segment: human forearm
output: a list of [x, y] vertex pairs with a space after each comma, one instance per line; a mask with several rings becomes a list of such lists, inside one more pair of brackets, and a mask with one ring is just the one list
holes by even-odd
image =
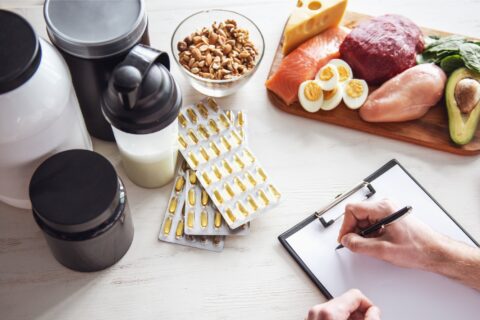
[[471, 247], [463, 243], [456, 241], [444, 236], [439, 236], [435, 242], [431, 249], [431, 260], [425, 269], [440, 274], [461, 282], [466, 285], [475, 289], [480, 290], [480, 249], [475, 247]]

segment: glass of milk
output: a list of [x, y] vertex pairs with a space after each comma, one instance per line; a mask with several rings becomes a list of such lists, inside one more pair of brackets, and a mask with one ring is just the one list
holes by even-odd
[[177, 142], [178, 132], [178, 115], [182, 102], [180, 90], [169, 71], [169, 59], [166, 53], [141, 45], [136, 45], [122, 62], [116, 67], [109, 82], [109, 85], [103, 96], [102, 109], [104, 115], [111, 125], [122, 159], [122, 164], [129, 179], [137, 185], [147, 188], [155, 188], [163, 186], [173, 179], [178, 150]]

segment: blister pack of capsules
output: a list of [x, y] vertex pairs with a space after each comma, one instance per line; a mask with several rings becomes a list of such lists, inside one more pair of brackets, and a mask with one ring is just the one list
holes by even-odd
[[184, 211], [186, 194], [186, 164], [182, 159], [182, 164], [180, 164], [178, 169], [177, 174], [164, 217], [159, 236], [159, 240], [202, 249], [219, 252], [223, 250], [225, 237], [220, 235], [210, 236], [195, 236], [185, 234], [185, 215]]
[[197, 180], [196, 172], [190, 169], [191, 170], [187, 170], [186, 187], [185, 214], [185, 233], [191, 235], [247, 235], [250, 231], [250, 223], [247, 223], [233, 230], [226, 224], [223, 217], [217, 208], [213, 204], [208, 194], [199, 183]]
[[[196, 104], [184, 107], [179, 116], [180, 129], [179, 134], [180, 151], [192, 169], [196, 170], [198, 179], [231, 229], [235, 229], [259, 216], [259, 215], [277, 204], [280, 199], [280, 194], [252, 152], [247, 146], [244, 133], [239, 130], [232, 121], [233, 116], [228, 116], [226, 112], [220, 109], [215, 100], [211, 98], [207, 98]], [[237, 121], [241, 122], [238, 116]]]

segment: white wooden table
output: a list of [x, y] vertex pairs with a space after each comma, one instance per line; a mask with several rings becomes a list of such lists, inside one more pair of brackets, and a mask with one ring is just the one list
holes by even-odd
[[[115, 145], [94, 139], [94, 149], [110, 159], [126, 182], [135, 228], [135, 236], [132, 247], [121, 261], [107, 270], [94, 273], [77, 273], [64, 268], [52, 256], [30, 213], [0, 204], [0, 319], [302, 319], [311, 305], [324, 301], [323, 297], [277, 241], [278, 235], [392, 158], [397, 158], [476, 239], [480, 239], [480, 158], [457, 156], [292, 116], [275, 109], [268, 100], [264, 84], [284, 23], [295, 1], [263, 0], [230, 0], [216, 1], [198, 0], [158, 1], [147, 1], [152, 46], [169, 51], [170, 36], [181, 19], [198, 10], [219, 7], [244, 13], [256, 22], [265, 35], [266, 54], [258, 72], [248, 84], [233, 96], [219, 100], [223, 106], [247, 111], [249, 122], [248, 134], [251, 147], [275, 180], [283, 194], [283, 202], [277, 208], [252, 223], [251, 236], [227, 239], [224, 252], [218, 254], [159, 242], [157, 237], [171, 184], [161, 189], [147, 190], [135, 186], [125, 177]], [[348, 9], [370, 14], [398, 13], [409, 17], [419, 25], [479, 37], [480, 27], [478, 16], [480, 0], [445, 1], [409, 0], [398, 1], [352, 0]], [[12, 9], [25, 16], [42, 36], [46, 37], [41, 0], [0, 0], [0, 8]], [[173, 65], [173, 74], [182, 87], [186, 104], [194, 101], [201, 96], [190, 87]]]

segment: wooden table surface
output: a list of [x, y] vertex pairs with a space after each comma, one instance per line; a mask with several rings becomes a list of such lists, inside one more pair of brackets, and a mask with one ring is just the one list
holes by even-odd
[[[133, 185], [125, 176], [115, 144], [94, 140], [94, 148], [111, 160], [126, 183], [135, 227], [135, 237], [131, 248], [121, 261], [107, 270], [94, 273], [80, 273], [64, 268], [53, 258], [39, 229], [35, 224], [30, 212], [0, 204], [0, 319], [298, 319], [303, 319], [309, 307], [325, 299], [276, 240], [278, 235], [392, 158], [397, 158], [466, 229], [476, 239], [480, 241], [480, 158], [457, 156], [289, 115], [271, 107], [264, 84], [284, 23], [295, 1], [263, 0], [233, 0], [213, 1], [201, 0], [159, 1], [152, 0], [147, 2], [152, 46], [169, 51], [169, 41], [175, 27], [184, 17], [198, 10], [209, 8], [221, 8], [239, 11], [254, 20], [263, 32], [266, 42], [266, 54], [258, 71], [250, 82], [233, 96], [219, 100], [227, 108], [246, 110], [249, 120], [248, 136], [251, 147], [274, 179], [283, 193], [283, 201], [278, 207], [252, 223], [251, 236], [228, 238], [223, 253], [215, 253], [159, 242], [157, 238], [171, 184], [161, 189], [147, 190]], [[480, 37], [480, 0], [445, 1], [409, 0], [397, 1], [351, 0], [349, 10], [370, 14], [398, 13], [409, 17], [418, 24], [440, 30]], [[41, 0], [0, 0], [0, 8], [11, 9], [25, 16], [42, 36], [46, 37]], [[174, 65], [172, 72], [181, 85], [186, 103], [194, 102], [201, 97], [182, 77]]]

